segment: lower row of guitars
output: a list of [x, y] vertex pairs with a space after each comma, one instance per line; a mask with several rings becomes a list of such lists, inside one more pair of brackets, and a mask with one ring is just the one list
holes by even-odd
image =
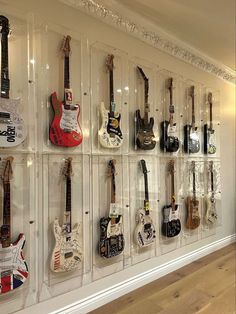
[[[3, 223], [0, 229], [0, 294], [11, 291], [21, 286], [27, 278], [29, 273], [28, 267], [22, 253], [25, 242], [25, 237], [22, 232], [14, 243], [12, 240], [11, 231], [11, 190], [10, 183], [12, 175], [12, 169], [13, 157], [11, 156], [4, 159], [3, 164], [3, 170], [1, 176], [3, 189]], [[65, 161], [63, 169], [63, 174], [65, 178], [66, 199], [65, 200], [66, 205], [61, 226], [57, 217], [53, 224], [53, 233], [55, 238], [55, 242], [50, 259], [50, 270], [57, 273], [71, 271], [79, 268], [83, 259], [83, 250], [81, 244], [81, 235], [78, 224], [72, 225], [71, 183], [72, 167], [72, 158], [68, 157]], [[100, 237], [98, 245], [98, 252], [101, 257], [108, 259], [116, 256], [122, 253], [125, 244], [123, 230], [123, 217], [116, 205], [116, 184], [115, 180], [116, 172], [116, 160], [112, 159], [108, 163], [108, 175], [110, 179], [111, 187], [111, 200], [109, 214], [105, 217], [100, 218]], [[191, 161], [193, 181], [192, 195], [187, 197], [186, 204], [187, 213], [184, 228], [192, 230], [197, 229], [203, 219], [205, 224], [213, 226], [217, 221], [217, 217], [216, 202], [214, 192], [213, 162], [211, 160], [209, 169], [211, 185], [211, 194], [208, 200], [207, 207], [202, 220], [199, 211], [199, 201], [196, 196], [195, 177], [195, 162]], [[134, 231], [134, 241], [138, 247], [142, 248], [153, 244], [156, 237], [156, 227], [150, 214], [149, 202], [148, 179], [148, 172], [145, 160], [141, 158], [140, 163], [144, 179], [145, 195], [143, 208], [138, 210], [137, 215], [137, 224]], [[168, 238], [172, 238], [176, 236], [180, 233], [182, 227], [179, 215], [179, 208], [175, 198], [175, 165], [174, 160], [170, 160], [168, 164], [168, 171], [171, 178], [171, 190], [170, 203], [162, 208], [163, 220], [162, 218], [161, 231], [162, 235]]]

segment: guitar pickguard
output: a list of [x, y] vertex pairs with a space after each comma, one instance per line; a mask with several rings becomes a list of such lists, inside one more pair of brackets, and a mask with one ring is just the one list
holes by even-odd
[[163, 235], [169, 237], [174, 237], [178, 235], [180, 233], [181, 229], [181, 223], [179, 217], [179, 211], [178, 206], [176, 203], [174, 211], [171, 204], [163, 207], [163, 221], [161, 230]]
[[207, 208], [205, 216], [205, 220], [206, 224], [210, 225], [214, 225], [216, 222], [218, 218], [217, 212], [216, 209], [216, 204], [215, 199], [206, 199], [206, 206]]
[[160, 140], [160, 146], [161, 150], [168, 152], [177, 152], [179, 148], [179, 139], [175, 136], [171, 135], [171, 132], [169, 131], [170, 127], [170, 125], [168, 121], [162, 121], [161, 124], [161, 132], [162, 134]]
[[200, 150], [200, 142], [198, 133], [195, 127], [195, 130], [192, 130], [192, 126], [190, 125], [185, 125], [184, 128], [184, 151], [187, 153], [198, 153]]
[[204, 127], [204, 153], [207, 154], [215, 154], [216, 152], [216, 142], [215, 131], [209, 129], [207, 124], [205, 124]]
[[156, 145], [155, 136], [153, 130], [154, 123], [154, 119], [152, 118], [151, 117], [148, 124], [145, 124], [144, 120], [142, 117], [141, 119], [140, 110], [137, 110], [135, 114], [135, 127], [136, 131], [135, 138], [135, 142], [137, 146], [139, 149], [148, 150], [154, 149]]
[[139, 209], [137, 213], [138, 219], [138, 223], [135, 229], [134, 236], [134, 240], [136, 244], [140, 247], [145, 247], [151, 245], [154, 241], [156, 237], [156, 231], [150, 215], [145, 215], [145, 211], [143, 209]]

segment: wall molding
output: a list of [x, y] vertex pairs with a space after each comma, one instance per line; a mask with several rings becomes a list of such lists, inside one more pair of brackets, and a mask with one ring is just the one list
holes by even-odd
[[178, 40], [178, 42], [166, 34], [166, 35], [158, 29], [154, 31], [149, 29], [147, 25], [142, 25], [116, 12], [93, 0], [59, 0], [60, 2], [78, 9], [87, 13], [127, 33], [170, 55], [194, 66], [204, 71], [212, 74], [230, 83], [236, 84], [236, 72], [224, 65], [212, 59], [190, 46]]
[[127, 280], [120, 283], [112, 286], [88, 297], [60, 309], [52, 312], [49, 314], [80, 314], [87, 313], [103, 305], [116, 299], [121, 296], [126, 294], [134, 290], [159, 278], [184, 266], [194, 261], [226, 246], [236, 241], [236, 234], [234, 234], [224, 238], [202, 247], [194, 251], [181, 256], [178, 258], [154, 268]]

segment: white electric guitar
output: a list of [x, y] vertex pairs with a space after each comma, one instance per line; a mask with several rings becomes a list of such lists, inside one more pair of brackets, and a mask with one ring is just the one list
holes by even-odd
[[98, 133], [99, 141], [102, 146], [106, 148], [119, 148], [123, 142], [123, 138], [122, 133], [120, 127], [120, 121], [121, 117], [120, 113], [115, 111], [114, 93], [113, 80], [113, 70], [114, 66], [113, 63], [114, 55], [107, 55], [106, 65], [109, 71], [110, 91], [110, 106], [109, 110], [106, 109], [104, 103], [101, 103], [100, 112], [102, 120], [102, 125]]
[[134, 240], [136, 244], [140, 247], [145, 247], [152, 244], [154, 242], [156, 235], [155, 227], [150, 216], [149, 199], [148, 184], [147, 171], [146, 164], [145, 160], [141, 159], [141, 165], [144, 176], [145, 189], [145, 193], [144, 208], [139, 210], [138, 211], [137, 213], [138, 223], [135, 229], [134, 236]]
[[11, 236], [11, 219], [10, 184], [10, 180], [12, 176], [12, 165], [13, 157], [6, 158], [4, 171], [2, 177], [4, 197], [3, 198], [3, 224], [0, 229], [0, 294], [4, 294], [13, 290], [19, 287], [24, 283], [27, 278], [29, 273], [27, 265], [24, 259], [22, 251], [25, 243], [25, 236], [21, 233], [18, 237], [16, 241], [12, 243]]
[[8, 41], [9, 27], [9, 23], [8, 19], [4, 16], [0, 16], [1, 38], [1, 74], [0, 107], [0, 147], [11, 147], [16, 146], [23, 142], [26, 137], [26, 129], [23, 120], [17, 112], [18, 107], [20, 102], [19, 99], [9, 99], [10, 83], [9, 77], [8, 56]]
[[204, 123], [204, 153], [207, 154], [215, 154], [216, 152], [216, 138], [215, 131], [213, 128], [213, 114], [212, 109], [213, 105], [212, 96], [212, 92], [208, 93], [208, 101], [210, 109], [209, 108], [210, 114], [210, 122], [208, 126], [207, 122], [205, 125]]
[[72, 229], [71, 216], [71, 188], [72, 158], [68, 158], [65, 163], [64, 172], [66, 179], [66, 210], [64, 214], [64, 218], [62, 226], [60, 226], [58, 218], [56, 218], [53, 224], [53, 231], [55, 239], [55, 245], [52, 253], [50, 267], [53, 272], [65, 272], [74, 270], [80, 267], [83, 257], [80, 241], [79, 225], [76, 223]]
[[207, 198], [206, 203], [207, 208], [205, 217], [205, 221], [208, 225], [212, 225], [216, 223], [217, 219], [216, 203], [214, 195], [214, 183], [213, 166], [213, 161], [210, 161], [210, 171], [209, 171], [211, 179], [211, 194], [210, 198]]

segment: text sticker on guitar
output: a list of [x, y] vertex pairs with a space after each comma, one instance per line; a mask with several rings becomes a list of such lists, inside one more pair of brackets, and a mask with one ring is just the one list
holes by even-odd
[[82, 250], [80, 244], [80, 239], [79, 226], [76, 222], [72, 229], [71, 200], [71, 186], [72, 164], [72, 158], [68, 158], [65, 162], [65, 165], [63, 171], [66, 181], [66, 209], [63, 216], [63, 223], [61, 227], [59, 224], [59, 220], [60, 219], [56, 218], [53, 224], [53, 232], [55, 239], [55, 245], [52, 254], [50, 267], [53, 272], [65, 272], [75, 270], [81, 266], [82, 258]]
[[11, 291], [21, 286], [25, 281], [28, 276], [28, 268], [26, 263], [24, 259], [22, 251], [25, 243], [25, 236], [21, 233], [18, 237], [16, 241], [12, 243], [11, 234], [11, 201], [10, 194], [11, 190], [10, 185], [10, 181], [12, 177], [12, 167], [13, 157], [6, 158], [4, 171], [2, 177], [3, 191], [4, 195], [3, 200], [3, 224], [0, 229], [0, 294], [6, 293]]
[[20, 103], [19, 99], [9, 99], [10, 83], [9, 77], [8, 54], [8, 41], [9, 27], [9, 23], [8, 19], [4, 16], [0, 16], [1, 38], [1, 71], [0, 110], [0, 147], [12, 147], [18, 145], [24, 141], [26, 137], [26, 128], [23, 120], [17, 112]]
[[73, 103], [73, 95], [72, 90], [70, 87], [70, 70], [69, 66], [70, 56], [71, 51], [70, 46], [71, 36], [67, 36], [63, 38], [62, 50], [64, 57], [64, 100], [60, 101], [57, 96], [56, 92], [52, 93], [50, 98], [51, 102], [54, 112], [54, 116], [52, 122], [50, 126], [49, 135], [50, 140], [54, 145], [66, 147], [72, 147], [77, 146], [81, 144], [83, 139], [82, 131], [79, 123], [80, 105]]
[[113, 61], [114, 59], [114, 55], [108, 55], [106, 59], [106, 66], [108, 70], [109, 74], [109, 90], [110, 102], [109, 111], [105, 107], [104, 102], [101, 102], [100, 112], [102, 120], [101, 128], [98, 133], [99, 141], [102, 146], [106, 148], [118, 148], [123, 144], [123, 138], [122, 133], [120, 127], [120, 123], [121, 115], [116, 110], [116, 105], [114, 99], [114, 84], [113, 73], [114, 65]]

